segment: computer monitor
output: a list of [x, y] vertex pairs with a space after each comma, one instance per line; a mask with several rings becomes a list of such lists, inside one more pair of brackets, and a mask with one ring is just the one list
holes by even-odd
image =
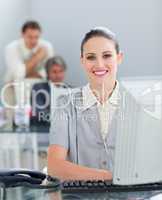
[[122, 88], [120, 106], [120, 113], [118, 117], [118, 122], [116, 142], [115, 159], [115, 165], [113, 175], [113, 184], [126, 185], [141, 184], [157, 182], [162, 181], [162, 77], [153, 77], [151, 78], [132, 78], [121, 80], [121, 86]]

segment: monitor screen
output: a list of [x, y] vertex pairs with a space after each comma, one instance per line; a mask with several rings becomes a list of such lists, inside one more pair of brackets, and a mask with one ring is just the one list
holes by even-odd
[[162, 181], [162, 155], [161, 157], [162, 149], [162, 77], [156, 77], [146, 78], [132, 78], [121, 80], [120, 85], [121, 83], [120, 106], [120, 114], [118, 117], [118, 122], [116, 143], [115, 156], [115, 165], [113, 175], [113, 183], [122, 185], [150, 183]]

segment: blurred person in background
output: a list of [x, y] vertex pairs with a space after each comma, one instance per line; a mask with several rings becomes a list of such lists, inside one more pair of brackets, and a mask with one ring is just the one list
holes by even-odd
[[42, 129], [39, 131], [47, 130], [48, 133], [50, 125], [51, 104], [51, 96], [52, 86], [54, 89], [54, 93], [56, 93], [56, 89], [62, 89], [71, 88], [71, 86], [66, 83], [64, 83], [65, 75], [67, 68], [67, 66], [64, 60], [61, 56], [55, 56], [49, 59], [48, 59], [45, 65], [45, 67], [47, 74], [47, 81], [46, 81], [39, 83], [34, 84], [34, 85], [32, 89], [31, 100], [32, 110], [32, 114], [30, 122], [31, 128], [36, 127]]
[[[54, 51], [52, 45], [47, 41], [42, 39], [41, 36], [42, 31], [41, 27], [39, 23], [35, 21], [28, 21], [23, 24], [21, 31], [21, 38], [12, 42], [8, 44], [5, 50], [5, 59], [7, 68], [5, 76], [5, 84], [9, 84], [5, 92], [5, 101], [10, 105], [16, 105], [14, 104], [20, 105], [20, 99], [24, 104], [28, 101], [30, 101], [27, 92], [30, 94], [30, 90], [32, 85], [37, 82], [42, 81], [42, 79], [46, 79], [46, 71], [44, 67], [45, 63], [48, 59], [54, 55]], [[9, 109], [9, 114], [7, 108], [7, 115], [9, 119], [11, 126], [13, 118], [13, 110]], [[25, 84], [24, 90], [21, 88], [22, 84], [21, 83]], [[13, 86], [14, 81], [17, 86]]]

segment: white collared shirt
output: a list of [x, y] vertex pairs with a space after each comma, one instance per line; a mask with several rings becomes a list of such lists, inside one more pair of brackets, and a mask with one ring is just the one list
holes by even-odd
[[[43, 79], [46, 79], [46, 76], [45, 63], [50, 57], [54, 56], [54, 51], [52, 46], [49, 42], [42, 39], [39, 39], [36, 47], [32, 49], [28, 49], [26, 46], [23, 38], [14, 41], [7, 46], [5, 50], [5, 54], [6, 68], [7, 66], [4, 82], [12, 84], [15, 81], [20, 83], [17, 88], [12, 86], [14, 85], [11, 85], [12, 92], [9, 93], [9, 98], [13, 98], [12, 96], [14, 93], [16, 101], [16, 102], [19, 106], [21, 102], [27, 103], [25, 102], [30, 102], [30, 99], [31, 89], [34, 84], [42, 81], [41, 79], [35, 78], [26, 78], [26, 68], [25, 61], [29, 60], [33, 54], [37, 51], [39, 47], [44, 47], [46, 50], [47, 54], [46, 58], [41, 61], [36, 67], [36, 71], [40, 74]], [[24, 84], [24, 88], [20, 86]]]
[[88, 83], [84, 88], [83, 86], [83, 103], [84, 109], [88, 109], [89, 108], [95, 104], [97, 104], [99, 114], [100, 122], [101, 133], [104, 140], [108, 132], [109, 126], [111, 123], [113, 117], [118, 105], [119, 93], [119, 84], [117, 80], [116, 84], [117, 83], [113, 91], [113, 92], [107, 101], [103, 104], [102, 104], [98, 101], [96, 97], [93, 93]]
[[34, 53], [36, 52], [39, 47], [43, 47], [46, 48], [47, 52], [47, 55], [45, 59], [41, 62], [40, 62], [36, 68], [38, 73], [44, 78], [46, 78], [46, 72], [44, 66], [47, 59], [53, 56], [54, 56], [54, 51], [52, 46], [49, 42], [42, 39], [39, 39], [38, 43], [36, 47], [32, 49], [28, 49], [26, 46], [23, 38], [16, 40], [11, 43], [6, 47], [5, 52], [5, 59], [7, 67], [6, 77], [5, 78], [5, 82], [10, 82], [14, 80], [22, 80], [25, 78], [26, 74], [26, 70], [25, 61], [29, 60]]

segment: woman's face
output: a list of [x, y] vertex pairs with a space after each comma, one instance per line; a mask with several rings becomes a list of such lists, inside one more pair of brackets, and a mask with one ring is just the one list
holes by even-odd
[[81, 58], [81, 62], [84, 67], [88, 77], [89, 81], [92, 86], [101, 86], [104, 84], [108, 84], [116, 80], [117, 66], [121, 63], [122, 59], [122, 53], [117, 54], [114, 42], [104, 37], [93, 37], [86, 42], [83, 47], [83, 54]]

